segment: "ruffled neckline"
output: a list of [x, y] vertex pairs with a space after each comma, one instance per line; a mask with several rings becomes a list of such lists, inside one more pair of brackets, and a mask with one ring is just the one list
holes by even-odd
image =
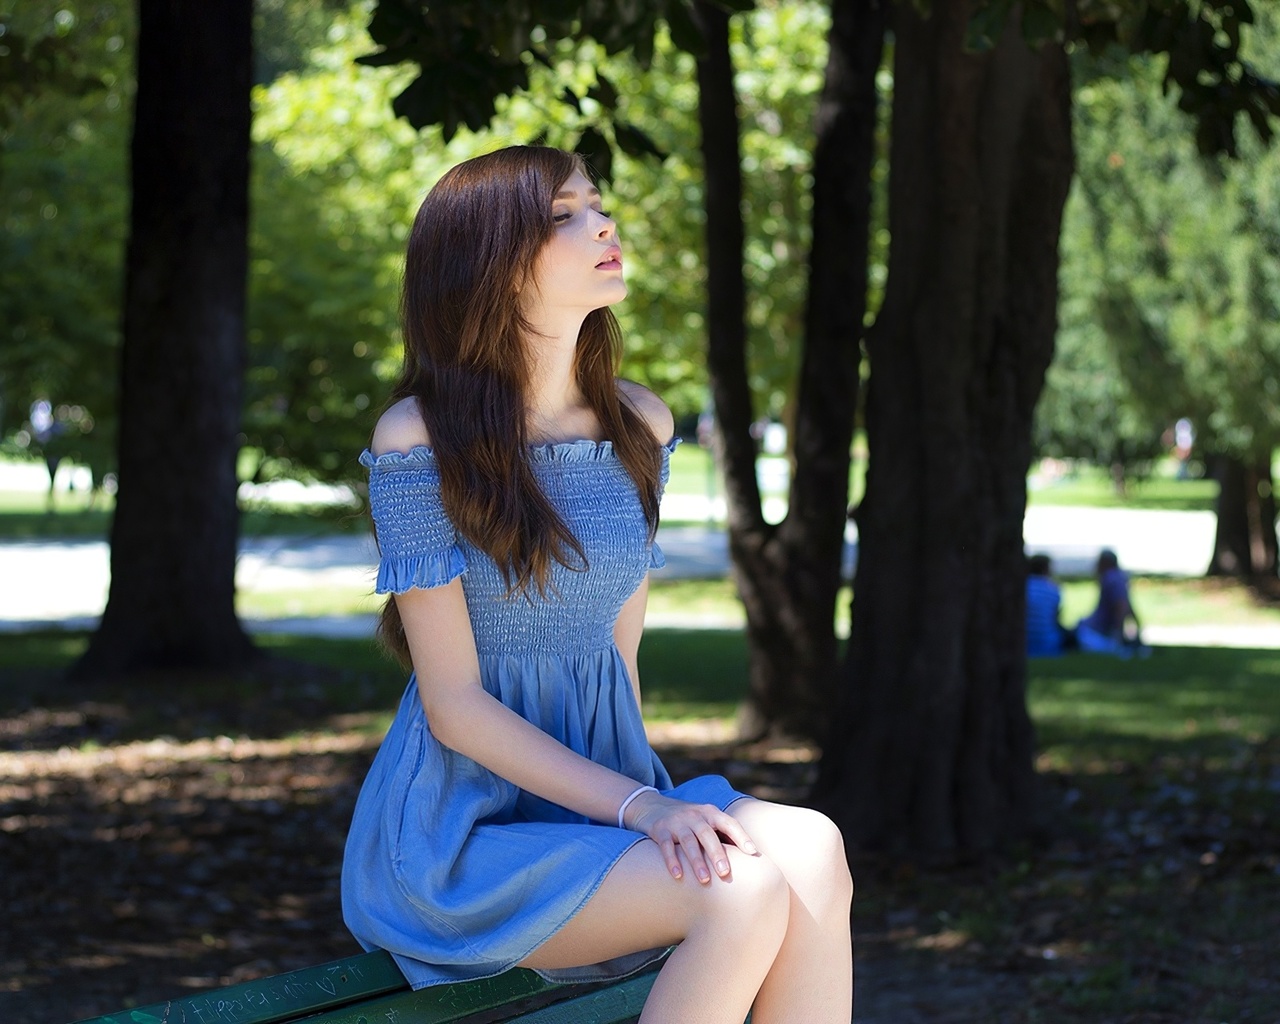
[[[579, 462], [606, 461], [616, 458], [613, 442], [609, 440], [598, 441], [587, 439], [543, 443], [529, 446], [530, 461], [538, 463], [549, 462]], [[416, 445], [406, 453], [392, 451], [376, 456], [367, 448], [359, 456], [359, 463], [369, 469], [390, 467], [434, 464], [436, 460], [434, 451], [430, 446]], [[661, 447], [668, 457], [682, 440], [676, 436]]]

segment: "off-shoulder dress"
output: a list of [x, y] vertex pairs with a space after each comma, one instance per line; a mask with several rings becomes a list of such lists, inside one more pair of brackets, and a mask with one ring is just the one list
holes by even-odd
[[[668, 795], [725, 809], [740, 796], [721, 776], [701, 776], [676, 787], [648, 742], [627, 669], [612, 635], [617, 614], [650, 569], [665, 564], [659, 547], [651, 542], [636, 488], [609, 442], [577, 441], [530, 448], [529, 457], [539, 484], [583, 547], [589, 566], [583, 571], [555, 565], [547, 598], [507, 598], [501, 569], [460, 535], [441, 505], [439, 468], [430, 448], [360, 458], [370, 473], [369, 496], [380, 552], [376, 591], [386, 593], [442, 586], [461, 575], [485, 690], [573, 750]], [[595, 822], [523, 790], [433, 739], [411, 676], [396, 716], [363, 783], [348, 835], [342, 871], [342, 903], [346, 924], [363, 947], [388, 949], [413, 987], [492, 976], [515, 965], [563, 926], [585, 904], [620, 857], [644, 836], [608, 822]], [[655, 949], [585, 968], [541, 972], [556, 981], [614, 977], [637, 969], [663, 952]], [[662, 450], [662, 479], [665, 486], [673, 443]]]

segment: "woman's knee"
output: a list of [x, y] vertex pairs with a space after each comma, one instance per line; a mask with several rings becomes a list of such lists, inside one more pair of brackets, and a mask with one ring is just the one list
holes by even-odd
[[848, 864], [845, 843], [839, 828], [829, 817], [815, 810], [801, 807], [761, 804], [750, 815], [751, 823], [744, 822], [755, 840], [781, 868], [790, 886], [807, 906], [848, 906], [853, 896], [854, 884]]
[[706, 908], [707, 924], [713, 927], [767, 929], [776, 928], [779, 935], [785, 932], [790, 904], [790, 888], [784, 872], [767, 854], [752, 856], [734, 848], [728, 848], [731, 870], [729, 879], [713, 878], [700, 893]]

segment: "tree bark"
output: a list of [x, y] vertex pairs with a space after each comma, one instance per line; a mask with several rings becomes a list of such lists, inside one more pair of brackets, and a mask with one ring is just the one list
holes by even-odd
[[980, 853], [1025, 830], [1032, 807], [1034, 738], [1025, 700], [1023, 521], [1033, 413], [1052, 354], [1056, 324], [1058, 238], [1072, 171], [1069, 70], [1064, 50], [1053, 43], [1031, 52], [1013, 27], [987, 54], [967, 53], [963, 46], [972, 6], [967, 0], [934, 0], [927, 19], [910, 3], [895, 4], [895, 83], [890, 191], [891, 264], [884, 305], [868, 340], [870, 379], [866, 415], [870, 461], [866, 495], [857, 512], [859, 550], [851, 640], [815, 795], [856, 847], [950, 859]]
[[866, 306], [868, 237], [876, 118], [876, 76], [881, 60], [888, 5], [877, 0], [834, 0], [829, 38], [830, 50], [817, 117], [809, 287], [793, 444], [794, 466], [787, 517], [774, 527], [763, 520], [755, 469], [750, 386], [747, 375], [738, 116], [729, 51], [727, 14], [709, 4], [698, 4], [708, 51], [698, 64], [703, 155], [707, 187], [709, 367], [722, 447], [729, 511], [729, 541], [736, 584], [747, 614], [750, 687], [741, 725], [747, 736], [770, 732], [817, 736], [833, 697], [837, 652], [833, 625], [847, 515], [850, 450], [858, 393], [859, 345]]
[[251, 0], [230, 0], [214, 4], [166, 0], [140, 0], [138, 9], [137, 90], [131, 153], [132, 220], [126, 258], [119, 440], [119, 492], [111, 532], [111, 586], [102, 622], [74, 673], [82, 677], [158, 668], [225, 668], [243, 665], [256, 655], [233, 610], [238, 525], [235, 464], [246, 354], [245, 328], [251, 63]]
[[1217, 503], [1217, 522], [1213, 557], [1207, 573], [1212, 576], [1229, 576], [1252, 580], [1277, 577], [1277, 559], [1276, 508], [1270, 462], [1266, 456], [1250, 460], [1222, 456], [1213, 460], [1213, 475], [1220, 487]]

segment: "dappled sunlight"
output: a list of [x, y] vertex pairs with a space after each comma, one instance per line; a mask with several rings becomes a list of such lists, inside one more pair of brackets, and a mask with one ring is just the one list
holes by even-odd
[[1160, 648], [1146, 661], [1080, 655], [1032, 661], [1027, 699], [1038, 733], [1041, 769], [1068, 769], [1089, 774], [1123, 771], [1125, 765], [1149, 764], [1155, 758], [1176, 757], [1188, 762], [1203, 761], [1227, 765], [1249, 758], [1249, 752], [1274, 734], [1280, 717], [1280, 689], [1273, 682], [1280, 669], [1280, 651], [1218, 648]]
[[912, 948], [948, 952], [965, 948], [973, 941], [971, 936], [964, 931], [953, 929], [945, 929], [938, 932], [918, 937], [909, 943]]
[[[342, 922], [335, 885], [355, 792], [380, 739], [377, 715], [345, 714], [343, 730], [315, 729], [273, 738], [221, 735], [180, 740], [165, 736], [114, 742], [0, 751], [0, 839], [5, 845], [6, 870], [0, 877], [0, 897], [13, 917], [41, 921], [40, 928], [0, 949], [5, 988], [73, 1006], [66, 1018], [114, 1010], [126, 991], [135, 1002], [155, 1002], [182, 989], [206, 989], [353, 953], [355, 946]], [[28, 737], [45, 724], [39, 717], [24, 712]], [[55, 717], [63, 728], [81, 724], [74, 710]]]

